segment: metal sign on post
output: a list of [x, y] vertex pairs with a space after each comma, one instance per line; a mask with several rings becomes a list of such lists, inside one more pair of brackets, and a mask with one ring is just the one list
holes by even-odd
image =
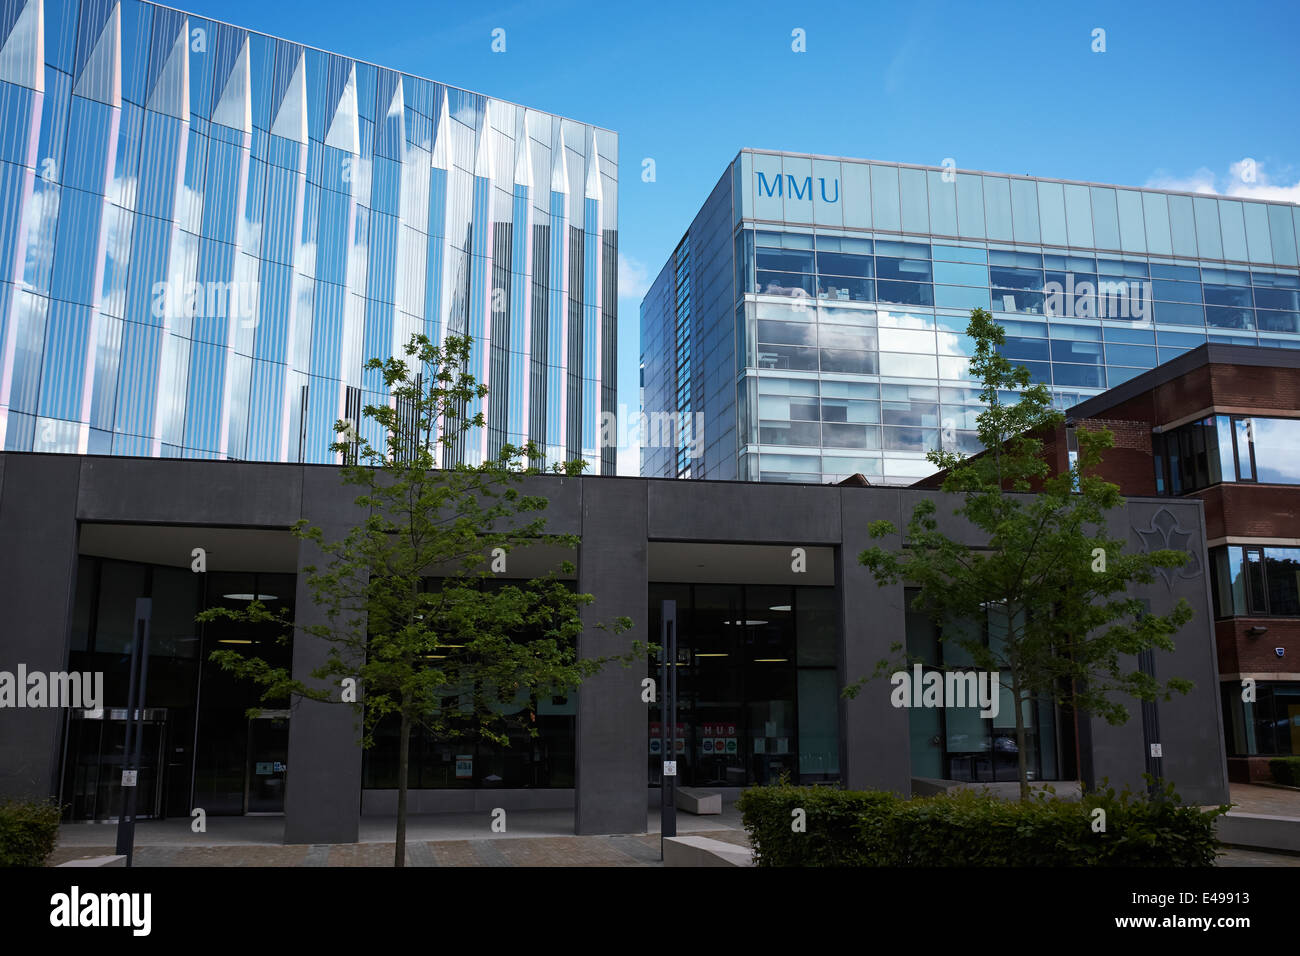
[[663, 753], [663, 765], [661, 795], [661, 860], [663, 856], [663, 839], [676, 836], [675, 784], [677, 775], [676, 745], [677, 735], [677, 656], [676, 601], [664, 600], [661, 606], [661, 661], [660, 676]]
[[141, 761], [144, 713], [147, 683], [151, 613], [151, 598], [137, 598], [131, 652], [127, 718], [127, 727], [121, 783], [123, 802], [118, 824], [116, 854], [126, 856], [126, 866], [132, 867], [135, 819], [138, 789], [137, 782]]

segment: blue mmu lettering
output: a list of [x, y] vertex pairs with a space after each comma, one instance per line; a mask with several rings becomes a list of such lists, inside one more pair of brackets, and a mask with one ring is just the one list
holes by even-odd
[[774, 184], [769, 184], [762, 171], [756, 171], [759, 193], [765, 193], [770, 197], [775, 196], [779, 197], [782, 196], [782, 178], [780, 174], [775, 175]]
[[809, 176], [804, 179], [802, 189], [793, 175], [787, 174], [788, 192], [789, 198], [796, 199], [812, 199], [812, 177]]
[[[801, 200], [811, 199], [813, 195], [812, 176], [805, 177], [801, 182], [791, 174], [775, 174], [770, 182], [763, 171], [755, 170], [757, 182], [757, 195], [776, 198], [785, 197]], [[829, 203], [839, 202], [840, 194], [838, 178], [831, 178], [830, 196], [827, 187], [828, 183], [826, 177], [818, 177], [822, 201]]]

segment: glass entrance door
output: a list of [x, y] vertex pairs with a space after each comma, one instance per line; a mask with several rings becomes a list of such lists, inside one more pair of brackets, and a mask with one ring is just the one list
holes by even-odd
[[244, 813], [249, 814], [283, 814], [287, 776], [289, 710], [263, 711], [257, 718], [249, 720]]
[[[106, 708], [96, 711], [76, 710], [71, 713], [68, 725], [67, 761], [64, 773], [63, 802], [67, 807], [64, 818], [71, 821], [116, 822], [122, 808], [121, 774], [126, 762], [127, 708]], [[149, 708], [144, 711], [142, 726], [141, 761], [137, 782], [137, 817], [143, 819], [156, 818], [159, 814], [162, 779], [159, 773], [167, 729], [167, 709]]]

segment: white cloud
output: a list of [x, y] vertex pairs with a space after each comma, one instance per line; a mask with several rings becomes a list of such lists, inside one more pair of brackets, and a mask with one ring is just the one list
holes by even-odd
[[1215, 180], [1213, 172], [1204, 166], [1188, 176], [1182, 177], [1176, 177], [1166, 174], [1164, 170], [1159, 170], [1143, 185], [1148, 188], [1183, 192], [1202, 193], [1216, 193]]
[[1250, 198], [1276, 200], [1295, 203], [1300, 203], [1300, 179], [1293, 185], [1276, 184], [1264, 170], [1263, 164], [1247, 158], [1230, 164], [1230, 178], [1229, 195]]
[[[1230, 164], [1227, 174], [1218, 178], [1210, 168], [1202, 167], [1183, 177], [1172, 176], [1159, 169], [1144, 185], [1149, 188], [1222, 195], [1250, 199], [1283, 201], [1300, 204], [1300, 177], [1291, 185], [1277, 182], [1265, 171], [1264, 163], [1247, 158]], [[1290, 168], [1280, 174], [1284, 180], [1290, 178]]]
[[649, 269], [643, 263], [620, 252], [618, 258], [618, 290], [620, 299], [629, 299], [639, 303], [649, 289], [650, 279]]

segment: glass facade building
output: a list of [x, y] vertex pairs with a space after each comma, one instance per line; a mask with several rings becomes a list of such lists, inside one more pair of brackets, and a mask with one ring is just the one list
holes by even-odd
[[972, 343], [964, 333], [973, 307], [989, 309], [1008, 333], [1004, 353], [1051, 387], [1058, 407], [1068, 408], [1205, 342], [1300, 348], [1300, 207], [1290, 204], [744, 149], [725, 172], [642, 303], [643, 414], [668, 420], [686, 415], [705, 425], [700, 456], [684, 463], [673, 442], [651, 440], [642, 451], [642, 475], [820, 483], [860, 473], [876, 484], [908, 484], [934, 471], [924, 454], [932, 448], [976, 452], [977, 385], [967, 375]]
[[416, 331], [440, 342], [449, 332], [472, 335], [471, 373], [490, 388], [480, 407], [486, 421], [453, 456], [473, 464], [508, 442], [537, 441], [551, 462], [579, 457], [612, 474], [615, 450], [598, 447], [598, 417], [615, 406], [617, 262], [617, 136], [606, 130], [138, 0], [5, 0], [0, 6], [0, 445], [4, 450], [330, 463], [335, 421], [351, 418], [374, 445], [360, 409], [389, 402], [380, 374], [362, 369], [368, 359], [394, 356]]

